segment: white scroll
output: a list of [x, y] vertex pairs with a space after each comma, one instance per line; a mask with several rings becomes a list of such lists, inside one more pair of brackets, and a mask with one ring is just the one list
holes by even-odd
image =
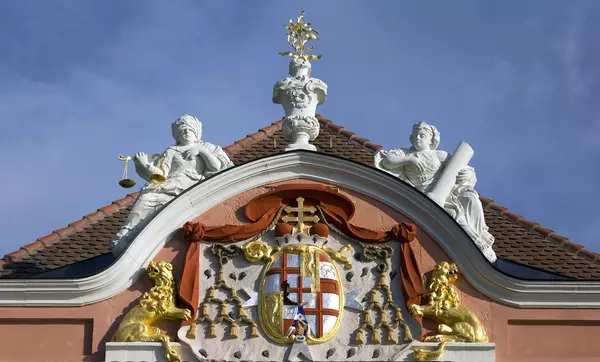
[[432, 199], [441, 206], [443, 207], [445, 202], [456, 183], [456, 178], [459, 171], [468, 165], [469, 162], [474, 154], [473, 150], [468, 143], [461, 141], [459, 144], [454, 154], [447, 160], [444, 168], [432, 188], [427, 194]]

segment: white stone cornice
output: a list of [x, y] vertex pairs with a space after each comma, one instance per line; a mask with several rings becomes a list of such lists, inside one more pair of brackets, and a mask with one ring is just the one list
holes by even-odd
[[54, 279], [0, 280], [0, 306], [79, 306], [102, 301], [118, 294], [128, 288], [143, 272], [143, 268], [157, 255], [171, 235], [179, 230], [184, 223], [200, 215], [219, 203], [245, 191], [276, 182], [302, 178], [339, 186], [357, 192], [374, 199], [406, 215], [421, 229], [435, 239], [461, 269], [464, 276], [474, 287], [491, 299], [511, 306], [529, 308], [600, 308], [600, 282], [576, 281], [528, 281], [516, 279], [501, 272], [488, 262], [464, 231], [441, 207], [420, 192], [385, 172], [354, 162], [320, 153], [296, 150], [265, 158], [229, 169], [193, 187], [168, 204], [138, 235], [123, 255], [107, 269], [93, 276], [79, 279]]

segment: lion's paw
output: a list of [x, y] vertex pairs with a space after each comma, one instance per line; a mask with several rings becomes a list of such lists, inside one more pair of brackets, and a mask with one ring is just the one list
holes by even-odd
[[444, 339], [444, 336], [440, 335], [432, 335], [434, 336], [429, 336], [424, 339], [425, 342], [442, 342], [446, 339]]
[[422, 310], [421, 309], [418, 305], [414, 304], [412, 304], [408, 306], [408, 311], [411, 315], [416, 317], [423, 316]]

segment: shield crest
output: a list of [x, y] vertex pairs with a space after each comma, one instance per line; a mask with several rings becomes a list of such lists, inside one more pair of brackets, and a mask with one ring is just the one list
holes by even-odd
[[274, 341], [278, 343], [292, 343], [293, 339], [288, 338], [288, 332], [298, 314], [302, 314], [308, 326], [306, 337], [309, 343], [319, 343], [327, 341], [333, 337], [339, 328], [344, 304], [342, 286], [337, 268], [327, 253], [317, 246], [303, 245], [293, 245], [284, 247], [272, 256], [271, 260], [265, 267], [260, 289], [259, 320], [266, 334]]

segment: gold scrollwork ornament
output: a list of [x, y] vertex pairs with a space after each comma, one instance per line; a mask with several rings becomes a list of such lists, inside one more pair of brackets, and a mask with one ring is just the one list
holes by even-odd
[[269, 247], [265, 242], [261, 241], [253, 241], [245, 244], [242, 248], [245, 257], [248, 261], [253, 262], [257, 262], [262, 260], [267, 261], [272, 261], [272, 254], [278, 251], [280, 247]]

